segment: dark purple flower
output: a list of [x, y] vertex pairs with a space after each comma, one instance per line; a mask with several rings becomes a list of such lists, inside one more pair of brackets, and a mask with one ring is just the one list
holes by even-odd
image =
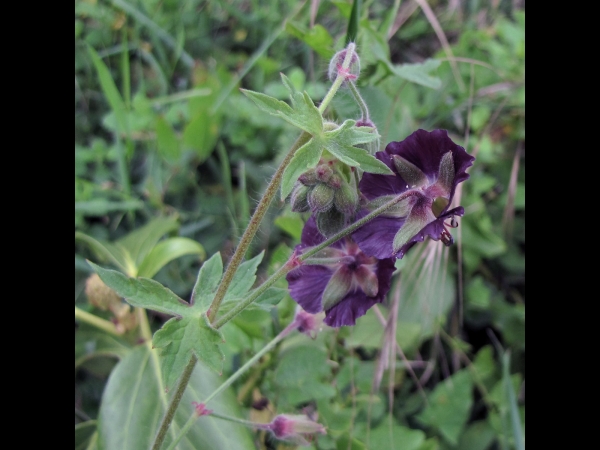
[[469, 177], [465, 170], [472, 165], [475, 158], [466, 153], [465, 149], [452, 142], [445, 130], [435, 130], [431, 132], [417, 130], [401, 142], [390, 142], [383, 152], [377, 152], [375, 156], [391, 168], [395, 176], [364, 173], [358, 188], [369, 201], [366, 209], [361, 210], [361, 217], [396, 197], [400, 201], [384, 213], [356, 231], [352, 237], [365, 254], [381, 258], [395, 257], [400, 258], [417, 242], [422, 241], [428, 236], [435, 240], [441, 239], [446, 245], [451, 245], [453, 240], [443, 220], [450, 219], [450, 227], [456, 226], [453, 216], [462, 216], [465, 210], [460, 207], [449, 210], [457, 185]]
[[[302, 265], [288, 273], [287, 278], [291, 297], [306, 311], [313, 314], [323, 311], [327, 314], [323, 322], [333, 327], [339, 327], [345, 325], [354, 325], [357, 318], [365, 314], [367, 310], [375, 304], [382, 302], [390, 288], [391, 277], [395, 267], [393, 258], [379, 259], [365, 255], [349, 236], [338, 241], [304, 261]], [[302, 234], [301, 244], [295, 248], [299, 252], [322, 243], [325, 239], [318, 230], [313, 215], [305, 224]]]

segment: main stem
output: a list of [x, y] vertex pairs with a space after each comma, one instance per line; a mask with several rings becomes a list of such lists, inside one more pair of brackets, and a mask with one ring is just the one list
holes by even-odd
[[[212, 324], [237, 269], [241, 263], [257, 231], [268, 208], [276, 194], [280, 184], [283, 174], [293, 157], [296, 151], [311, 138], [310, 134], [303, 132], [296, 141], [284, 159], [272, 178], [251, 219], [227, 267], [220, 284], [208, 310], [208, 317]], [[323, 113], [347, 77], [340, 72], [331, 87], [321, 103], [318, 109], [321, 114]], [[352, 43], [348, 45], [345, 57], [341, 67], [345, 70], [348, 69], [355, 51], [355, 45]]]
[[266, 189], [265, 193], [258, 204], [234, 254], [229, 262], [220, 284], [213, 300], [208, 310], [208, 318], [212, 322], [229, 287], [236, 271], [241, 263], [252, 240], [257, 231], [268, 208], [276, 194], [284, 172], [295, 153], [301, 146], [307, 142], [310, 137], [309, 133], [303, 132], [298, 138], [289, 151], [274, 175]]
[[[279, 187], [284, 172], [297, 150], [311, 138], [310, 134], [302, 132], [287, 154], [271, 180], [252, 217], [229, 263], [209, 308], [207, 312], [208, 319], [217, 329], [230, 319], [223, 320], [235, 311], [234, 316], [248, 305], [240, 307], [240, 303], [225, 316], [219, 320], [219, 326], [214, 320], [225, 295], [239, 266], [243, 259]], [[176, 393], [181, 392], [181, 396], [174, 395], [161, 424], [161, 430], [165, 428], [164, 432], [157, 434], [152, 449], [158, 450], [166, 437], [166, 433], [181, 399], [182, 394], [189, 382], [189, 377], [181, 376], [176, 389]], [[323, 113], [346, 78], [343, 74], [338, 73], [336, 79], [321, 103], [318, 109], [321, 114]], [[345, 71], [349, 68], [356, 46], [352, 43], [347, 46], [347, 51], [342, 66]], [[197, 359], [193, 356], [185, 369], [190, 368], [189, 372], [190, 376]], [[288, 272], [291, 268], [286, 271], [281, 270], [286, 269], [286, 265], [273, 275], [279, 274], [275, 281]], [[168, 448], [172, 448], [185, 433], [181, 433], [179, 438]], [[257, 289], [255, 293], [268, 284], [264, 282], [261, 287]], [[274, 283], [274, 281], [266, 287], [261, 292], [261, 293]], [[260, 293], [249, 302], [254, 301]]]

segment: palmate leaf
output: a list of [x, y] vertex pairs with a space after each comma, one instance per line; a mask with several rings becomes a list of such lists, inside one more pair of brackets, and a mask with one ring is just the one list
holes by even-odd
[[364, 127], [356, 127], [354, 120], [347, 120], [338, 128], [331, 131], [327, 131], [323, 134], [322, 143], [323, 147], [342, 162], [351, 166], [358, 167], [367, 172], [390, 175], [394, 174], [386, 165], [368, 153], [366, 150], [355, 147], [354, 145], [367, 143], [377, 139], [378, 136], [374, 133], [364, 131]]
[[153, 335], [153, 347], [161, 349], [161, 367], [166, 386], [171, 388], [180, 376], [193, 354], [210, 368], [220, 374], [222, 373], [224, 355], [218, 345], [225, 342], [222, 333], [212, 327], [205, 313], [199, 317], [191, 315], [180, 319], [172, 318], [159, 330]]
[[314, 136], [320, 134], [323, 129], [323, 120], [321, 114], [312, 101], [310, 97], [306, 92], [302, 93], [295, 91], [287, 77], [282, 74], [282, 81], [290, 93], [292, 107], [282, 101], [276, 99], [265, 94], [243, 89], [240, 90], [256, 104], [259, 108], [268, 113], [279, 117], [291, 124]]
[[[156, 281], [144, 278], [131, 278], [119, 272], [105, 269], [90, 263], [104, 283], [123, 297], [132, 305], [174, 315], [163, 327], [154, 334], [153, 341], [154, 347], [160, 348], [161, 366], [167, 387], [171, 387], [181, 375], [193, 354], [208, 367], [221, 374], [224, 356], [219, 347], [224, 341], [223, 335], [212, 327], [207, 317], [207, 311], [213, 299], [223, 274], [223, 264], [220, 254], [216, 253], [204, 263], [199, 272], [190, 304]], [[244, 298], [256, 280], [256, 271], [265, 253], [261, 253], [252, 259], [241, 264], [233, 278], [230, 288], [223, 300], [231, 304]], [[260, 300], [265, 308], [281, 299], [282, 295], [277, 292], [271, 292], [267, 295], [268, 290]]]

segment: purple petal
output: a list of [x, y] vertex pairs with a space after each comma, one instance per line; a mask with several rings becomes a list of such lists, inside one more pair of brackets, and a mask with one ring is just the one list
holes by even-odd
[[[393, 257], [393, 241], [396, 234], [404, 223], [405, 218], [391, 218], [378, 216], [354, 232], [352, 236], [353, 240], [358, 244], [362, 252], [369, 256], [374, 256], [380, 259]], [[367, 211], [362, 211], [359, 219], [367, 214]]]
[[[449, 203], [451, 203], [455, 190], [457, 184], [467, 179], [470, 176], [466, 173], [466, 169], [471, 166], [475, 158], [467, 153], [464, 148], [454, 143], [450, 138], [446, 130], [435, 130], [431, 132], [419, 129], [400, 142], [392, 142], [386, 146], [385, 153], [391, 155], [396, 154], [401, 156], [422, 170], [428, 178], [431, 184], [437, 180], [440, 163], [444, 154], [451, 150], [452, 151], [455, 174], [449, 199]], [[387, 195], [388, 193], [382, 192], [376, 196]]]
[[316, 265], [303, 265], [293, 270], [287, 274], [286, 279], [288, 283], [290, 295], [304, 310], [310, 313], [315, 314], [322, 311], [322, 295], [333, 273], [332, 270], [324, 266]]
[[354, 325], [357, 318], [362, 316], [374, 305], [382, 302], [389, 291], [391, 284], [391, 278], [395, 269], [394, 258], [387, 258], [382, 260], [378, 261], [377, 270], [377, 275], [379, 283], [378, 294], [374, 297], [367, 297], [365, 293], [358, 289], [354, 292], [349, 294], [337, 304], [326, 312], [325, 323], [332, 327], [349, 326]]
[[399, 175], [390, 155], [384, 152], [377, 152], [375, 156], [378, 159], [388, 166], [396, 175], [396, 176], [375, 174], [365, 172], [359, 184], [360, 192], [370, 200], [381, 196], [399, 194], [407, 190], [407, 184]]

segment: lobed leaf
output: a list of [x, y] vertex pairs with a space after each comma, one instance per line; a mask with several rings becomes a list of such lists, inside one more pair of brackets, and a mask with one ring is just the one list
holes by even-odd
[[182, 316], [189, 313], [189, 304], [183, 300], [158, 282], [147, 278], [130, 278], [119, 272], [112, 270], [105, 269], [88, 261], [105, 284], [127, 300], [133, 306], [146, 308], [160, 312], [180, 316]]
[[218, 345], [225, 342], [222, 333], [211, 326], [207, 316], [203, 313], [199, 316], [188, 316], [180, 319], [172, 318], [159, 330], [153, 335], [153, 346], [161, 349], [160, 353], [161, 359], [161, 369], [167, 387], [172, 387], [183, 372], [193, 354], [201, 361], [220, 375], [223, 367], [224, 355]]
[[291, 192], [295, 183], [300, 175], [307, 171], [308, 169], [316, 167], [320, 159], [322, 152], [322, 147], [315, 138], [311, 139], [299, 149], [297, 150], [283, 174], [281, 184], [281, 199], [284, 200]]

